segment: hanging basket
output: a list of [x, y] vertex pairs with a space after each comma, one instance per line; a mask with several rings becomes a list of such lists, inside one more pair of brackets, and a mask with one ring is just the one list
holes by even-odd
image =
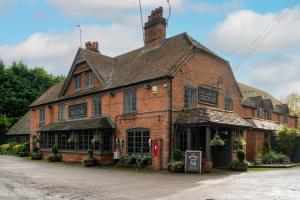
[[99, 135], [94, 135], [94, 136], [91, 142], [93, 145], [98, 145], [102, 144], [102, 141]]
[[75, 144], [77, 142], [75, 137], [73, 136], [71, 136], [69, 137], [67, 142], [69, 143], [67, 144]]
[[224, 140], [222, 140], [219, 134], [216, 134], [212, 140], [211, 139], [210, 146], [214, 147], [217, 146], [224, 146], [225, 144]]

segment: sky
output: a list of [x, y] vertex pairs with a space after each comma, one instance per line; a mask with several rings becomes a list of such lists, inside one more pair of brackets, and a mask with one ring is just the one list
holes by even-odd
[[[167, 31], [167, 38], [185, 32], [216, 53], [230, 62], [231, 66], [238, 81], [271, 92], [276, 98], [281, 98], [293, 92], [300, 92], [300, 0], [187, 0], [169, 0], [171, 9]], [[101, 53], [110, 56], [114, 56], [143, 46], [143, 37], [138, 0], [0, 0], [0, 58], [8, 67], [14, 61], [21, 61], [32, 67], [43, 67], [50, 73], [57, 75], [66, 75], [71, 65], [80, 43], [79, 31], [76, 26], [80, 25], [82, 32], [82, 41], [98, 41]], [[154, 8], [164, 6], [164, 15], [167, 19], [169, 14], [167, 0], [141, 0], [142, 5], [143, 23]]]

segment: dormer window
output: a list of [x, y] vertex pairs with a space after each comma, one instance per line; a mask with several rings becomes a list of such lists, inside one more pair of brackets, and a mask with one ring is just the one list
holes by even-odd
[[284, 113], [284, 122], [288, 122], [289, 113], [285, 112], [287, 113]]
[[261, 118], [263, 118], [264, 114], [264, 110], [262, 108], [258, 108], [257, 110], [256, 117]]
[[272, 120], [272, 116], [273, 112], [270, 110], [271, 111], [267, 111], [266, 114], [266, 119], [271, 120]]
[[94, 83], [93, 78], [93, 71], [90, 71], [86, 72], [86, 86], [89, 87], [93, 87]]
[[79, 73], [78, 75], [74, 76], [74, 86], [75, 90], [80, 90], [81, 88], [81, 77]]

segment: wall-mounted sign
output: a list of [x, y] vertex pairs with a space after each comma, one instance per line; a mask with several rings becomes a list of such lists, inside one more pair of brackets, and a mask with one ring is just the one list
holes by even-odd
[[188, 172], [201, 173], [201, 168], [202, 156], [202, 152], [200, 151], [186, 151], [185, 154], [185, 172], [188, 173]]
[[218, 103], [218, 91], [206, 88], [200, 87], [198, 89], [198, 101], [204, 103], [214, 104], [217, 105]]
[[87, 116], [87, 103], [81, 103], [83, 104], [70, 105], [69, 108], [69, 117], [72, 118], [84, 117]]

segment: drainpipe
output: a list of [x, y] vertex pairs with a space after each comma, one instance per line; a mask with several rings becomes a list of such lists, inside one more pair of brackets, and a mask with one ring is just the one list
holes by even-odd
[[171, 157], [172, 152], [171, 154], [171, 152], [173, 145], [172, 124], [172, 109], [173, 111], [172, 106], [172, 88], [173, 90], [172, 85], [172, 77], [170, 80], [170, 85], [169, 100], [169, 110], [168, 108], [169, 112], [169, 161]]

